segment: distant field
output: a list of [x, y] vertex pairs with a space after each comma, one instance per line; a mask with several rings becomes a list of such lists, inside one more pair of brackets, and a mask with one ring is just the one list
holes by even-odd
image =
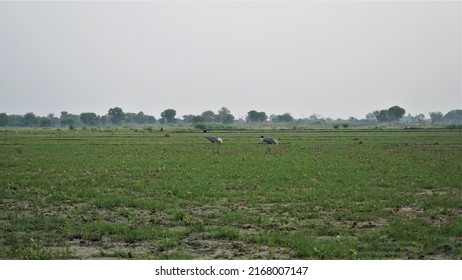
[[[120, 129], [114, 132], [66, 131], [44, 130], [0, 133], [0, 259], [9, 259], [256, 259], [462, 259], [462, 130], [404, 130], [388, 131], [356, 130], [267, 130], [213, 131], [209, 133], [222, 137], [224, 142], [217, 154], [201, 132], [151, 132]], [[260, 135], [278, 138], [281, 145], [267, 153], [267, 145], [258, 143]]]

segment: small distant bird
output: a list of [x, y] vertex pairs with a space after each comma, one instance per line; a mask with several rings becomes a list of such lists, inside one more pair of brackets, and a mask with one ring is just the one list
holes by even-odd
[[207, 132], [208, 131], [204, 130], [204, 137], [207, 139], [213, 144], [217, 143], [218, 147], [217, 145], [217, 152], [218, 154], [218, 150], [220, 146], [223, 142], [223, 140], [219, 137], [213, 136], [209, 136], [208, 137]]
[[267, 148], [266, 153], [270, 152], [271, 148], [272, 145], [278, 145], [278, 141], [275, 139], [274, 138], [261, 136], [261, 139], [262, 143], [266, 143], [271, 145]]

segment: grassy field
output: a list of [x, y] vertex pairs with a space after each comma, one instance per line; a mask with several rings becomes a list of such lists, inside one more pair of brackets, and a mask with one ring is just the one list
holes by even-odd
[[[462, 259], [462, 132], [439, 130], [399, 130], [393, 131], [349, 130], [267, 130], [211, 131], [225, 140], [218, 154], [200, 132], [185, 131], [152, 132], [121, 129], [110, 132], [38, 130], [21, 132], [7, 131], [0, 132], [0, 259], [234, 259]], [[267, 145], [258, 143], [261, 134], [278, 138], [281, 145], [267, 153]]]

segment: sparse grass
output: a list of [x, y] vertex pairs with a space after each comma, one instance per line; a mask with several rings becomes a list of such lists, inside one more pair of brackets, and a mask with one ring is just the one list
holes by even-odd
[[[33, 134], [0, 132], [0, 259], [90, 259], [94, 258], [177, 259], [328, 259], [462, 259], [462, 133], [456, 130], [410, 130], [402, 131], [346, 130], [233, 130], [213, 131], [225, 141], [217, 155], [200, 131], [169, 131], [170, 138], [163, 132], [141, 133], [119, 128], [96, 133], [89, 129], [68, 131], [35, 130]], [[279, 139], [280, 145], [266, 155], [267, 145], [258, 143], [261, 133]]]

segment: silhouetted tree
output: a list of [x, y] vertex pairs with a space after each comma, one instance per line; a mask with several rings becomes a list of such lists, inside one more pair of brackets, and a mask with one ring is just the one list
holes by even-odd
[[37, 119], [34, 113], [30, 112], [24, 115], [23, 122], [23, 126], [30, 127], [37, 125]]
[[317, 122], [321, 120], [321, 115], [317, 113], [313, 113], [313, 114], [309, 116], [309, 120], [315, 122]]
[[52, 120], [52, 119], [45, 117], [37, 117], [38, 123], [39, 126], [42, 127], [51, 127], [53, 123]]
[[215, 113], [213, 111], [209, 110], [205, 111], [200, 115], [203, 117], [205, 122], [213, 122], [215, 119]]
[[231, 113], [229, 109], [225, 107], [222, 107], [218, 112], [217, 116], [216, 114], [215, 117], [215, 121], [217, 122], [221, 122], [224, 124], [229, 124], [233, 122], [235, 118]]
[[419, 125], [421, 125], [425, 123], [425, 118], [424, 114], [421, 113], [415, 116], [415, 118], [416, 118]]
[[445, 114], [443, 118], [445, 122], [456, 123], [461, 123], [462, 121], [462, 110], [450, 110], [446, 115]]
[[387, 112], [389, 112], [386, 110], [377, 110], [373, 112], [373, 113], [375, 117], [378, 122], [387, 122], [388, 118]]
[[374, 113], [369, 113], [367, 114], [366, 115], [366, 120], [371, 121], [377, 120], [376, 119]]
[[431, 120], [431, 124], [435, 124], [441, 122], [443, 117], [443, 114], [440, 112], [431, 112], [429, 113]]
[[134, 122], [138, 123], [139, 124], [143, 124], [147, 122], [147, 116], [141, 111], [137, 113], [134, 117]]
[[223, 121], [222, 119], [223, 124], [230, 124], [234, 122], [235, 118], [232, 114], [227, 114], [223, 119]]
[[391, 106], [387, 111], [387, 120], [391, 122], [396, 122], [400, 120], [404, 115], [406, 111], [402, 108], [398, 106]]
[[183, 118], [183, 122], [186, 123], [193, 123], [194, 115], [190, 114], [186, 115], [184, 115]]
[[265, 112], [258, 112], [254, 110], [247, 112], [246, 122], [263, 122], [267, 120], [268, 118], [268, 117]]
[[388, 109], [378, 110], [374, 111], [373, 113], [378, 122], [396, 122], [400, 120], [404, 115], [406, 111], [402, 108], [398, 106], [393, 106]]
[[9, 122], [9, 116], [5, 113], [0, 113], [0, 126], [7, 126]]
[[80, 118], [80, 116], [78, 115], [70, 114], [66, 111], [62, 111], [61, 114], [60, 119], [60, 123], [62, 126], [73, 125], [79, 122]]
[[155, 117], [154, 116], [146, 115], [147, 119], [147, 123], [149, 124], [153, 124], [157, 121]]
[[90, 113], [81, 113], [80, 115], [80, 119], [83, 124], [88, 125], [96, 125], [97, 123], [98, 116], [94, 113], [88, 112]]
[[276, 122], [286, 122], [286, 123], [294, 121], [294, 119], [291, 115], [290, 113], [285, 113], [285, 114], [273, 116], [271, 119], [271, 121]]
[[170, 123], [175, 123], [176, 121], [175, 117], [176, 115], [176, 111], [173, 109], [165, 109], [161, 114], [161, 119], [165, 120], [165, 122]]
[[109, 117], [111, 122], [116, 125], [120, 125], [125, 119], [125, 114], [121, 108], [119, 107], [109, 108], [108, 115]]
[[125, 115], [125, 122], [128, 123], [134, 123], [135, 121], [136, 113], [126, 112]]

